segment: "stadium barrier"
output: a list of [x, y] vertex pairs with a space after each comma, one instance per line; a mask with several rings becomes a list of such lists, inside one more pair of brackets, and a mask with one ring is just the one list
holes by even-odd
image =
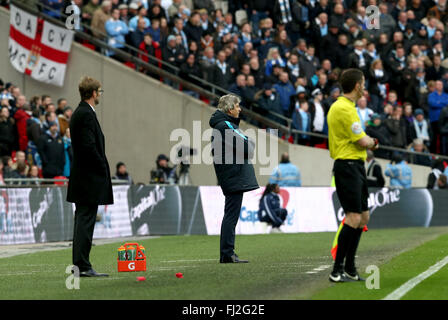
[[[183, 235], [198, 234], [219, 235], [225, 200], [220, 188], [216, 186], [206, 186], [128, 185], [117, 185], [113, 187], [114, 193], [114, 205], [99, 206], [94, 238], [112, 238], [151, 235]], [[4, 187], [0, 188], [0, 245], [26, 243], [35, 243], [72, 240], [73, 225], [75, 206], [65, 200], [67, 191], [66, 186], [47, 186], [30, 188]], [[448, 226], [448, 199], [446, 190], [409, 189], [370, 189], [369, 206], [371, 212], [370, 229], [383, 228]], [[330, 187], [314, 188], [292, 188], [280, 188], [281, 205], [288, 210], [288, 216], [281, 230], [286, 233], [309, 232], [335, 232], [343, 217], [343, 213], [334, 189]], [[270, 232], [270, 227], [258, 220], [258, 204], [264, 188], [245, 193], [240, 215], [240, 219], [236, 229], [237, 234], [257, 234]]]

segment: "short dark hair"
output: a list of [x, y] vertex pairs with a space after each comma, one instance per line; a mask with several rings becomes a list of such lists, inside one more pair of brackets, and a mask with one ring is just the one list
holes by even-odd
[[345, 93], [349, 93], [353, 91], [356, 85], [356, 84], [361, 82], [364, 76], [361, 70], [352, 68], [344, 71], [342, 73], [339, 79], [339, 83], [340, 83], [344, 94]]

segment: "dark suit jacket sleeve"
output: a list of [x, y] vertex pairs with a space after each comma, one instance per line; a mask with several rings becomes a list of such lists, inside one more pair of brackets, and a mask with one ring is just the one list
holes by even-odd
[[84, 121], [84, 125], [80, 133], [80, 146], [83, 151], [83, 156], [87, 157], [88, 161], [96, 167], [101, 169], [105, 169], [105, 160], [98, 151], [96, 142], [94, 129], [95, 125], [95, 120], [92, 115], [86, 114]]

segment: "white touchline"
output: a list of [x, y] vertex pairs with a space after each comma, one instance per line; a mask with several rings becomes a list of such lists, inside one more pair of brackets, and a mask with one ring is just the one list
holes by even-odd
[[391, 293], [382, 300], [398, 300], [400, 299], [413, 288], [421, 282], [435, 273], [445, 266], [448, 262], [448, 256], [447, 256], [435, 264], [422, 273], [407, 282]]

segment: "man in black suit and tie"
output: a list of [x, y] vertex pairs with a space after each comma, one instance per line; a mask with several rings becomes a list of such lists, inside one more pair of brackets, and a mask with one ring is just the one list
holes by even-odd
[[70, 123], [70, 129], [73, 153], [73, 160], [68, 188], [67, 201], [76, 204], [75, 218], [73, 238], [73, 265], [79, 268], [80, 276], [89, 277], [107, 276], [109, 275], [97, 273], [91, 266], [89, 259], [98, 205], [113, 204], [113, 198], [111, 178], [109, 165], [105, 153], [105, 140], [99, 123], [97, 119], [95, 109], [99, 103], [99, 99], [103, 91], [100, 82], [87, 76], [82, 78], [79, 84], [79, 90], [82, 101], [72, 115]]

